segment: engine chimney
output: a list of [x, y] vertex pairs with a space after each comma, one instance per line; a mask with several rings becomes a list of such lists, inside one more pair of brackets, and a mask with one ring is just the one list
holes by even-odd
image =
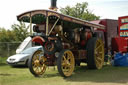
[[51, 0], [51, 7], [48, 9], [52, 10], [57, 11], [58, 7], [57, 9], [56, 4], [57, 0]]

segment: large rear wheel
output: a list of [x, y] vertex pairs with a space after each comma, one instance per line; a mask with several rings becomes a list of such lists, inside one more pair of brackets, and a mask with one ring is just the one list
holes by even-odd
[[42, 76], [44, 73], [46, 69], [46, 58], [44, 56], [43, 51], [39, 50], [37, 50], [33, 55], [33, 56], [29, 58], [28, 65], [30, 72], [36, 77]]
[[88, 68], [93, 69], [101, 69], [104, 63], [104, 45], [102, 40], [98, 38], [94, 37], [90, 39], [87, 44], [87, 64]]
[[60, 54], [57, 60], [57, 64], [58, 72], [59, 72], [61, 76], [66, 77], [67, 77], [71, 76], [74, 70], [75, 62], [73, 53], [69, 50], [62, 50], [60, 53]]

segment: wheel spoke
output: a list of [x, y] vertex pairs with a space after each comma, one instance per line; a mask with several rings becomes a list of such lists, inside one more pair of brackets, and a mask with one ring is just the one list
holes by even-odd
[[101, 44], [95, 48], [95, 52], [96, 51], [101, 47], [102, 47], [102, 44]]
[[66, 66], [66, 63], [64, 62], [63, 61], [62, 66]]
[[38, 67], [36, 67], [34, 71], [37, 73], [38, 71]]
[[94, 56], [102, 58], [103, 53], [101, 52], [99, 52], [94, 54], [96, 55]]
[[37, 67], [36, 64], [33, 63], [33, 67]]
[[100, 62], [96, 60], [96, 65], [99, 69], [101, 66], [101, 62]]
[[38, 59], [37, 56], [34, 56], [33, 58], [33, 62], [34, 61]]
[[64, 61], [67, 61], [66, 57], [64, 56], [63, 55]]
[[68, 62], [72, 61], [71, 60], [71, 56], [73, 55], [69, 55], [67, 59]]
[[96, 57], [96, 60], [101, 61], [102, 61], [102, 58], [98, 57]]

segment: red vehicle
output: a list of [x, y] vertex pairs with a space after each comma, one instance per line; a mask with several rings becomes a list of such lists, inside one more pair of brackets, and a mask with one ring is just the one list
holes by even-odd
[[128, 16], [122, 16], [124, 17], [119, 17], [119, 18], [118, 20], [104, 19], [100, 20], [92, 21], [91, 22], [104, 25], [105, 27], [105, 29], [103, 30], [99, 29], [95, 29], [95, 32], [100, 32], [97, 34], [101, 35], [100, 34], [102, 35], [102, 39], [104, 40], [106, 52], [107, 52], [108, 49], [111, 49], [113, 53], [114, 51], [119, 52], [128, 52]]
[[111, 42], [113, 38], [118, 36], [118, 20], [108, 19], [102, 19], [100, 20], [90, 21], [97, 24], [101, 24], [105, 26], [105, 29], [103, 30], [95, 28], [95, 32], [97, 33], [98, 37], [101, 37], [104, 42], [105, 46], [106, 53], [105, 51], [106, 54], [109, 48], [110, 50], [113, 45], [112, 46]]
[[124, 17], [119, 17], [118, 22], [119, 25], [118, 30], [118, 36], [114, 38], [112, 38], [112, 50], [118, 52], [128, 52], [128, 16], [122, 16]]

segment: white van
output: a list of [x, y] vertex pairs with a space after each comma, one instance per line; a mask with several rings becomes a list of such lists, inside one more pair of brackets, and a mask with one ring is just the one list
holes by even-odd
[[32, 38], [30, 36], [26, 38], [20, 45], [16, 50], [16, 54], [17, 54], [30, 47], [32, 47]]

